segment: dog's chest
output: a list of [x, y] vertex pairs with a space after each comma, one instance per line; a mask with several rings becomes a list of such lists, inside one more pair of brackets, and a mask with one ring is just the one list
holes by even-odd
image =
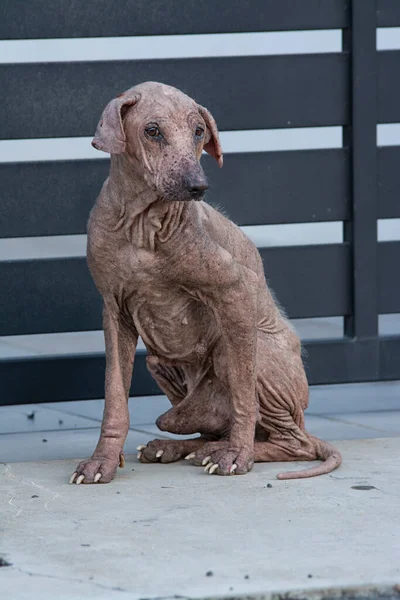
[[206, 305], [178, 288], [158, 286], [154, 285], [145, 289], [138, 289], [127, 302], [127, 307], [137, 330], [151, 354], [173, 360], [178, 359], [194, 361], [206, 356], [218, 335], [218, 329], [212, 312]]

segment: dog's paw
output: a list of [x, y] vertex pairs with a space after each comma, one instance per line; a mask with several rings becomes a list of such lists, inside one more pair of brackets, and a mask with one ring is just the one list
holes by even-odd
[[186, 440], [165, 440], [157, 439], [150, 442], [146, 445], [137, 446], [138, 454], [138, 459], [143, 463], [155, 462], [168, 463], [178, 461], [185, 457], [188, 450], [188, 446]]
[[195, 466], [204, 466], [204, 471], [210, 474], [225, 475], [234, 475], [245, 474], [253, 468], [254, 462], [254, 457], [253, 452], [245, 448], [238, 448], [232, 447], [228, 441], [222, 441], [218, 442], [210, 442], [205, 444], [202, 448], [188, 456], [187, 459], [193, 459]]
[[94, 457], [80, 462], [76, 470], [71, 477], [69, 483], [81, 484], [102, 483], [109, 483], [114, 477], [118, 466], [124, 467], [124, 456], [122, 452], [117, 458], [101, 457]]

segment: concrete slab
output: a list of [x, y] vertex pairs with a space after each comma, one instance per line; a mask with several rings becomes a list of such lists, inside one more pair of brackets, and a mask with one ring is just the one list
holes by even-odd
[[349, 413], [369, 411], [400, 410], [400, 381], [388, 381], [386, 382], [375, 382], [348, 384], [313, 386], [310, 389], [310, 397], [309, 406], [307, 410], [308, 414], [324, 415], [340, 413]]
[[94, 427], [98, 428], [98, 423], [86, 418], [77, 415], [65, 413], [54, 409], [47, 408], [46, 405], [18, 405], [16, 406], [6, 406], [0, 407], [0, 434], [15, 433], [29, 433], [43, 431], [63, 431], [67, 429], [72, 429]]
[[[127, 465], [111, 485], [69, 486], [66, 482], [76, 460], [0, 465], [2, 501], [1, 509], [1, 556], [12, 565], [0, 569], [0, 596], [13, 599], [96, 598], [164, 598], [181, 596], [195, 598], [238, 597], [241, 593], [247, 598], [268, 598], [272, 592], [303, 590], [301, 598], [312, 597], [312, 590], [365, 585], [394, 585], [400, 582], [400, 473], [398, 467], [400, 438], [338, 442], [344, 457], [343, 466], [329, 476], [297, 481], [278, 481], [274, 475], [289, 465], [260, 464], [246, 477], [211, 477], [198, 468], [183, 462], [170, 465], [139, 465], [133, 457], [128, 457]], [[340, 597], [342, 593], [329, 590], [324, 597]]]
[[380, 412], [373, 412], [351, 413], [340, 415], [341, 414], [334, 415], [335, 421], [348, 424], [356, 424], [368, 429], [378, 435], [381, 433], [389, 433], [393, 435], [400, 436], [400, 411], [382, 411]]
[[362, 426], [356, 422], [352, 423], [343, 421], [335, 418], [325, 418], [322, 416], [306, 415], [305, 416], [305, 424], [308, 432], [327, 441], [336, 440], [364, 439], [378, 437], [389, 437], [399, 435], [394, 433], [380, 431]]
[[[132, 398], [129, 399], [129, 408], [131, 424], [131, 428], [144, 424], [154, 424], [157, 417], [171, 407], [171, 404], [166, 396], [159, 395], [157, 396], [147, 396]], [[40, 405], [46, 407], [51, 407], [71, 414], [75, 414], [96, 420], [101, 422], [104, 408], [104, 399], [95, 399], [97, 400], [71, 401]]]

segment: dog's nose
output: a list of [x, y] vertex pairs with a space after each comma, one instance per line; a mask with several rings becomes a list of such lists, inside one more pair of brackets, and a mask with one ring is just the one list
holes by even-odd
[[192, 194], [201, 194], [205, 192], [208, 188], [209, 187], [206, 181], [199, 182], [201, 181], [198, 182], [191, 182], [188, 186], [188, 191]]
[[192, 176], [190, 177], [185, 177], [184, 183], [187, 190], [189, 194], [192, 199], [201, 199], [204, 195], [205, 191], [209, 188], [207, 180], [203, 175], [203, 177], [199, 176]]

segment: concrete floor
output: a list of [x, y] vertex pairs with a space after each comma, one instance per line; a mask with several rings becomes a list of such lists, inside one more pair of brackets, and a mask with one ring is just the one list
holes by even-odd
[[[394, 585], [400, 583], [400, 474], [398, 466], [400, 438], [341, 441], [337, 443], [344, 457], [344, 464], [331, 475], [300, 481], [277, 481], [274, 475], [287, 465], [257, 464], [252, 473], [244, 477], [211, 477], [198, 468], [184, 462], [167, 465], [140, 465], [134, 456], [128, 456], [126, 466], [111, 485], [70, 486], [66, 483], [77, 461], [71, 460], [0, 465], [2, 495], [0, 555], [11, 566], [0, 568], [0, 597], [12, 600], [95, 598], [203, 598], [229, 597], [266, 598], [273, 592], [305, 590], [299, 597], [308, 598], [313, 590], [368, 585], [388, 586], [393, 598], [398, 596]], [[328, 597], [338, 597], [341, 593], [330, 590]]]
[[[171, 465], [140, 465], [136, 459], [136, 446], [156, 437], [175, 437], [158, 431], [153, 421], [170, 405], [164, 396], [130, 398], [131, 427], [126, 444], [127, 464], [111, 485], [73, 486], [66, 484], [79, 459], [91, 455], [98, 438], [104, 402], [100, 400], [0, 407], [0, 598], [8, 600], [100, 599], [129, 598], [133, 600], [181, 598], [237, 598], [281, 600], [283, 591], [288, 600], [398, 599], [400, 578], [400, 470], [400, 382], [312, 387], [306, 423], [309, 432], [336, 443], [343, 455], [343, 465], [331, 475], [300, 481], [277, 481], [276, 474], [289, 465], [258, 464], [247, 477], [210, 477], [185, 461]], [[54, 340], [42, 339], [42, 353], [46, 353]], [[15, 345], [15, 352], [28, 352], [29, 348]], [[97, 345], [100, 338], [96, 333], [90, 342]], [[288, 467], [304, 468], [304, 463]], [[349, 586], [356, 586], [357, 590], [346, 591]]]

